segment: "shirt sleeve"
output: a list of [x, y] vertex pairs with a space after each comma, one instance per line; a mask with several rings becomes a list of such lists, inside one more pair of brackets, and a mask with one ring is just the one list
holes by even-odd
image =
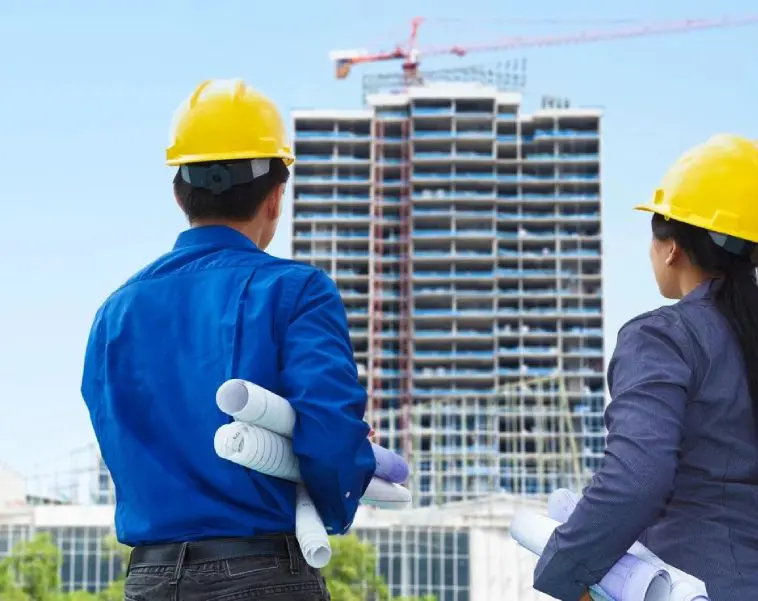
[[671, 320], [655, 312], [634, 320], [621, 329], [607, 375], [612, 400], [606, 411], [607, 443], [604, 460], [568, 521], [555, 530], [536, 567], [533, 587], [560, 600], [573, 601], [579, 599], [589, 586], [598, 583], [661, 512], [673, 488], [683, 430], [684, 413], [692, 378], [692, 363], [686, 334]]
[[318, 270], [309, 278], [295, 306], [291, 320], [286, 328], [282, 353], [284, 395], [296, 410], [296, 420], [293, 432], [293, 450], [298, 458], [303, 481], [329, 532], [335, 534], [345, 533], [351, 526], [360, 500], [377, 467], [368, 436], [369, 426], [363, 421], [367, 403], [366, 391], [360, 383], [350, 340], [345, 309], [335, 283], [324, 273]]
[[100, 401], [102, 397], [104, 384], [104, 361], [102, 355], [102, 332], [104, 328], [103, 313], [105, 307], [100, 307], [93, 321], [88, 338], [85, 353], [80, 391], [90, 414], [90, 419], [96, 434], [100, 431], [99, 424], [101, 418], [100, 413]]

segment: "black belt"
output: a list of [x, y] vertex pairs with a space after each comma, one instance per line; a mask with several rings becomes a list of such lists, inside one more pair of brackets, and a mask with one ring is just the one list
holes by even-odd
[[267, 535], [247, 539], [231, 538], [218, 538], [186, 543], [177, 543], [134, 547], [130, 556], [129, 567], [144, 566], [172, 566], [203, 563], [255, 556], [279, 556], [285, 558], [290, 557], [293, 550], [299, 548], [293, 535]]

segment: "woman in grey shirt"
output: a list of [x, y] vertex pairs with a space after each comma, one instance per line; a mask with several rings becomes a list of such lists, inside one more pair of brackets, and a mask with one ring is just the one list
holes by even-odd
[[639, 316], [622, 327], [607, 374], [612, 400], [605, 414], [608, 434], [605, 458], [569, 520], [556, 529], [535, 570], [535, 588], [563, 601], [578, 601], [592, 584], [596, 585], [635, 540], [640, 540], [662, 559], [704, 581], [712, 601], [758, 600], [758, 293], [754, 264], [758, 239], [758, 145], [738, 136], [720, 135], [689, 151], [673, 165], [650, 203], [635, 208], [652, 212], [651, 264], [662, 296], [679, 301]]

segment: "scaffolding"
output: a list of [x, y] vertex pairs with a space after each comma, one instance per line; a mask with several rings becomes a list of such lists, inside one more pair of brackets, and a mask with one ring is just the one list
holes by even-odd
[[413, 401], [413, 368], [412, 277], [411, 254], [412, 250], [411, 233], [412, 208], [411, 201], [411, 161], [412, 151], [410, 139], [410, 124], [408, 119], [403, 119], [400, 123], [400, 155], [399, 222], [399, 280], [399, 374], [400, 430], [403, 434], [401, 449], [404, 456], [410, 460], [412, 453], [412, 439], [410, 433], [410, 417]]
[[490, 65], [472, 65], [452, 68], [421, 71], [416, 78], [410, 80], [402, 73], [367, 74], [362, 77], [363, 98], [365, 103], [369, 96], [380, 93], [401, 93], [407, 91], [409, 84], [419, 86], [436, 83], [470, 83], [474, 82], [503, 91], [522, 91], [526, 85], [527, 63], [525, 57], [498, 62]]
[[371, 154], [373, 165], [373, 187], [370, 195], [371, 201], [371, 217], [369, 263], [369, 293], [370, 305], [368, 321], [368, 394], [369, 400], [367, 417], [372, 424], [382, 403], [383, 390], [382, 365], [384, 338], [385, 287], [384, 270], [385, 243], [384, 220], [384, 172], [386, 163], [385, 152], [385, 130], [383, 121], [376, 121], [373, 125], [373, 140]]
[[92, 443], [75, 449], [68, 454], [55, 457], [36, 467], [24, 478], [27, 503], [34, 505], [69, 505], [92, 504], [105, 505], [112, 504], [115, 499], [115, 490], [109, 473], [96, 444]]
[[[585, 426], [581, 395], [567, 393], [564, 375], [557, 374], [537, 379], [520, 379], [491, 394], [443, 398], [412, 405], [407, 430], [411, 435], [414, 452], [410, 459], [412, 476], [409, 485], [417, 505], [441, 505], [472, 500], [497, 493], [544, 498], [558, 488], [582, 489], [592, 476], [594, 462], [586, 459], [599, 460], [602, 455], [585, 442], [594, 436], [602, 443], [605, 431], [590, 432]], [[393, 436], [402, 436], [401, 432], [387, 432], [389, 446], [394, 446]]]
[[[415, 498], [421, 505], [453, 502], [500, 490], [523, 494], [545, 494], [554, 482], [571, 481], [597, 467], [602, 456], [604, 389], [600, 197], [600, 110], [571, 107], [548, 109], [530, 115], [522, 111], [520, 94], [485, 85], [488, 74], [466, 73], [464, 82], [416, 87], [407, 93], [373, 95], [366, 109], [298, 111], [294, 116], [298, 163], [294, 178], [293, 257], [327, 270], [337, 283], [345, 305], [356, 362], [370, 397], [368, 417], [381, 444], [405, 455], [416, 468]], [[507, 413], [517, 407], [526, 432], [547, 430], [543, 436], [521, 436], [519, 445], [509, 442]], [[534, 384], [541, 378], [549, 378], [552, 389], [515, 395], [514, 386]], [[553, 435], [559, 421], [571, 422], [575, 437]], [[489, 450], [477, 451], [471, 439], [482, 438], [487, 429]], [[448, 428], [444, 435], [423, 432], [434, 428]], [[571, 461], [558, 460], [560, 452], [574, 457]]]

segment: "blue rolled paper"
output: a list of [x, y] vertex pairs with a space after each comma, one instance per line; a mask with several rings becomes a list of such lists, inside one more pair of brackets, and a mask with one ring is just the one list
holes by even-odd
[[409, 476], [409, 467], [406, 461], [402, 457], [391, 451], [372, 442], [373, 451], [376, 461], [376, 466], [375, 477], [396, 484], [402, 484], [406, 482]]

